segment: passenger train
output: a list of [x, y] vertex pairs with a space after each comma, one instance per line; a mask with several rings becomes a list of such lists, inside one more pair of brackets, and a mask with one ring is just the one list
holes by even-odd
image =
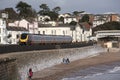
[[72, 37], [70, 36], [56, 35], [48, 35], [36, 34], [32, 34], [24, 33], [20, 35], [19, 44], [22, 45], [24, 44], [25, 45], [40, 44], [42, 45], [43, 44], [62, 44], [71, 43], [72, 41]]

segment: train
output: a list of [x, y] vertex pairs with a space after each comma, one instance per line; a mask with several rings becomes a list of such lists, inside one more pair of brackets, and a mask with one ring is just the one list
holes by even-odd
[[72, 38], [73, 37], [69, 36], [64, 35], [66, 36], [62, 35], [50, 35], [36, 34], [32, 34], [24, 33], [20, 35], [19, 44], [22, 45], [28, 45], [39, 44], [43, 45], [44, 44], [63, 44], [72, 43]]

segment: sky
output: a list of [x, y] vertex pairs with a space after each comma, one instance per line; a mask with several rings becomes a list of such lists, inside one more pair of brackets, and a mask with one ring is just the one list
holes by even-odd
[[37, 11], [41, 10], [40, 9], [39, 6], [42, 4], [46, 4], [48, 5], [50, 9], [54, 9], [53, 8], [58, 6], [62, 8], [61, 9], [60, 13], [71, 13], [75, 11], [85, 11], [89, 13], [95, 14], [111, 12], [120, 13], [120, 0], [0, 0], [0, 10], [2, 9], [9, 8], [11, 7], [15, 9], [15, 5], [16, 6], [18, 2], [22, 1], [27, 3], [28, 4], [32, 6], [32, 8], [36, 10]]

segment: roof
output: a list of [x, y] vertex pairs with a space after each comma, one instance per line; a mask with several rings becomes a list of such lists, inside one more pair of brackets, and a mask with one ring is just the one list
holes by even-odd
[[41, 27], [52, 27], [52, 25], [50, 24], [44, 24], [38, 23], [38, 26]]
[[8, 29], [6, 30], [17, 31], [29, 31], [27, 29], [22, 27], [17, 27], [10, 26], [6, 27]]
[[60, 24], [53, 26], [51, 25], [53, 24], [44, 24], [38, 23], [38, 26], [41, 27], [71, 27], [71, 25], [67, 24]]

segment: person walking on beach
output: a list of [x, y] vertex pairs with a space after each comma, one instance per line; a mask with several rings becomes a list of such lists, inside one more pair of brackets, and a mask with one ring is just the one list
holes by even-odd
[[66, 60], [67, 65], [69, 62], [70, 64], [70, 61], [68, 57]]
[[28, 76], [29, 80], [32, 80], [33, 73], [31, 68], [30, 67], [28, 74]]

